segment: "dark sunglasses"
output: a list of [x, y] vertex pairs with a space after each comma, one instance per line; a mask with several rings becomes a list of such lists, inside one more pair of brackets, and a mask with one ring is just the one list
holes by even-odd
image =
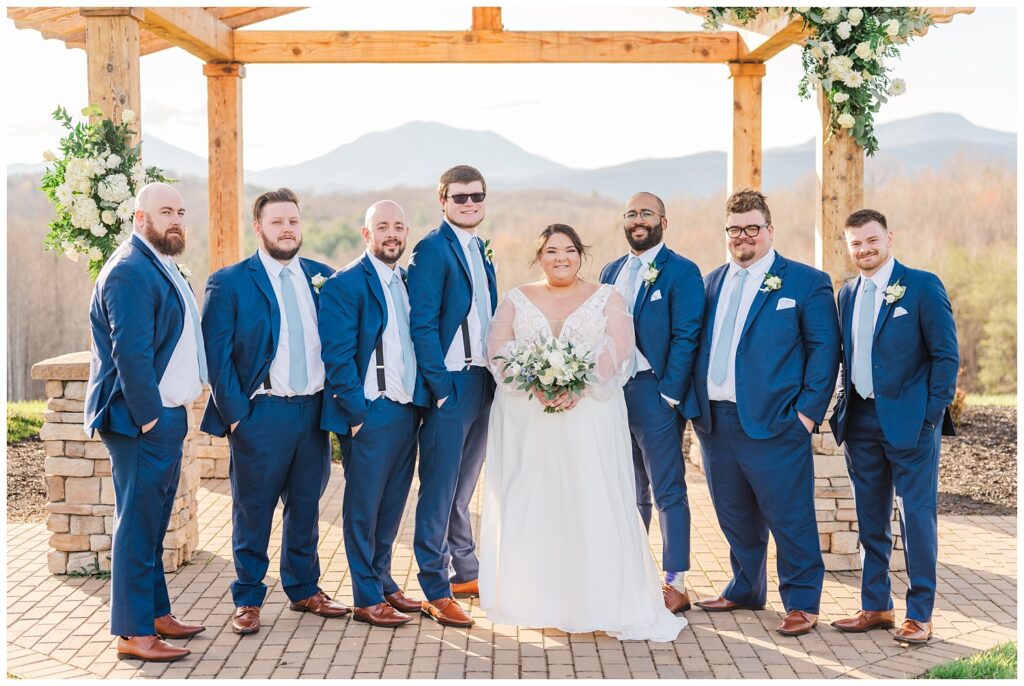
[[486, 194], [485, 192], [479, 192], [477, 193], [460, 193], [448, 195], [447, 198], [451, 199], [455, 204], [464, 205], [470, 199], [477, 204], [481, 203], [485, 200]]

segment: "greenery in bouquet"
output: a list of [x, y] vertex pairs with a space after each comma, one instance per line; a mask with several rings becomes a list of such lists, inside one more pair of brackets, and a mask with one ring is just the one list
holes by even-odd
[[[158, 167], [143, 167], [141, 156], [141, 143], [131, 147], [130, 142], [135, 132], [131, 127], [136, 118], [133, 110], [123, 110], [120, 124], [108, 119], [74, 123], [64, 107], [58, 106], [51, 116], [70, 132], [59, 142], [60, 156], [48, 150], [43, 155], [48, 164], [40, 186], [54, 206], [55, 215], [44, 241], [45, 248], [76, 262], [81, 254], [87, 256], [89, 275], [95, 281], [103, 265], [117, 247], [131, 232], [136, 191], [142, 186], [153, 181], [170, 181]], [[82, 110], [82, 116], [99, 118], [103, 112], [96, 106], [90, 105]]]
[[713, 7], [706, 10], [704, 30], [718, 31], [725, 22], [745, 26], [763, 13], [773, 20], [787, 14], [791, 19], [801, 19], [810, 36], [804, 45], [802, 55], [804, 74], [798, 86], [799, 97], [806, 99], [820, 86], [830, 105], [829, 134], [841, 130], [848, 131], [870, 157], [879, 149], [874, 130], [874, 116], [891, 96], [901, 95], [907, 89], [904, 79], [890, 77], [891, 69], [885, 62], [899, 57], [899, 45], [904, 44], [934, 22], [924, 7]]
[[[505, 355], [494, 357], [503, 363], [503, 383], [512, 385], [518, 390], [526, 391], [532, 397], [537, 390], [548, 400], [553, 400], [565, 390], [579, 396], [588, 385], [596, 380], [594, 372], [595, 364], [576, 350], [572, 344], [553, 337], [548, 337], [514, 347]], [[545, 406], [545, 413], [553, 413], [561, 411]]]

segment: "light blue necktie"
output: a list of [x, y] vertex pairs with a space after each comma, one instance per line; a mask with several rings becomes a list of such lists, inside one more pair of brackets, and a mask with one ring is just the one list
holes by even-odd
[[415, 379], [415, 359], [411, 339], [409, 317], [403, 288], [400, 282], [400, 278], [396, 270], [388, 284], [393, 306], [396, 313], [395, 321], [401, 343], [404, 370], [402, 380], [404, 388], [409, 395], [413, 394]]
[[[482, 243], [478, 237], [472, 237], [470, 251], [474, 285], [474, 296], [481, 327], [481, 350], [485, 349], [485, 344], [489, 322], [490, 306], [490, 301], [488, 283], [482, 256]], [[467, 357], [471, 354], [466, 350]]]
[[308, 382], [306, 355], [303, 326], [296, 295], [291, 279], [292, 273], [289, 267], [285, 267], [280, 274], [281, 294], [287, 321], [289, 348], [289, 384], [294, 394], [301, 394], [305, 389]]
[[855, 374], [853, 382], [858, 394], [863, 398], [867, 399], [873, 392], [872, 363], [872, 348], [874, 324], [875, 294], [877, 288], [872, 280], [866, 279], [862, 293], [858, 318], [858, 329], [854, 349], [855, 358], [853, 368]]
[[630, 314], [633, 313], [636, 297], [636, 290], [641, 264], [640, 258], [634, 255], [629, 258], [627, 269], [627, 307]]
[[205, 354], [205, 349], [199, 314], [194, 297], [189, 286], [177, 266], [169, 266], [161, 261], [181, 294], [182, 298], [186, 303], [192, 319], [194, 333], [196, 341], [200, 380], [204, 384], [208, 383], [208, 372]]
[[741, 269], [735, 273], [735, 280], [723, 321], [717, 345], [714, 350], [711, 368], [711, 380], [716, 384], [721, 385], [726, 380], [729, 360], [735, 329], [740, 302], [742, 297], [745, 280], [749, 274], [748, 269]]

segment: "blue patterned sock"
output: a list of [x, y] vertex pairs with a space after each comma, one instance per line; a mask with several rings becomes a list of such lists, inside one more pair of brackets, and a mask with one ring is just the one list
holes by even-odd
[[685, 593], [686, 591], [684, 582], [685, 572], [679, 571], [681, 572], [665, 572], [665, 584], [666, 584], [674, 588], [681, 593]]

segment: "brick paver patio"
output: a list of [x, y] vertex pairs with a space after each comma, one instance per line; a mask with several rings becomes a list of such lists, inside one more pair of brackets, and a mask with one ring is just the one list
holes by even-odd
[[[764, 611], [710, 614], [694, 609], [685, 613], [691, 624], [674, 643], [620, 642], [601, 633], [569, 635], [555, 630], [535, 630], [490, 624], [474, 599], [472, 613], [478, 623], [470, 629], [443, 628], [425, 616], [393, 631], [344, 619], [329, 620], [289, 611], [277, 577], [280, 509], [271, 546], [270, 590], [262, 614], [263, 630], [245, 638], [230, 632], [231, 600], [230, 498], [227, 481], [210, 480], [200, 488], [200, 547], [196, 560], [168, 578], [174, 611], [179, 618], [207, 625], [206, 632], [184, 643], [194, 654], [174, 664], [118, 661], [108, 627], [109, 580], [49, 576], [46, 565], [47, 533], [43, 524], [8, 524], [7, 672], [23, 678], [194, 678], [709, 678], [750, 677], [759, 678], [904, 677], [919, 675], [933, 665], [1016, 639], [1016, 516], [940, 516], [939, 594], [934, 617], [935, 637], [929, 645], [908, 649], [895, 644], [887, 630], [845, 635], [827, 624], [856, 611], [859, 605], [859, 574], [827, 573], [819, 628], [804, 637], [786, 638], [774, 632], [781, 609], [772, 559], [768, 608]], [[727, 549], [716, 521], [702, 475], [688, 475], [693, 523], [693, 565], [686, 582], [698, 598], [715, 594], [729, 579]], [[329, 594], [352, 603], [340, 523], [342, 472], [336, 465], [322, 506], [321, 537], [322, 588]], [[413, 495], [409, 500], [394, 557], [394, 577], [407, 590], [419, 596], [412, 550]], [[894, 583], [898, 619], [903, 617], [906, 575], [899, 572]], [[656, 517], [650, 536], [656, 556], [661, 554]]]

